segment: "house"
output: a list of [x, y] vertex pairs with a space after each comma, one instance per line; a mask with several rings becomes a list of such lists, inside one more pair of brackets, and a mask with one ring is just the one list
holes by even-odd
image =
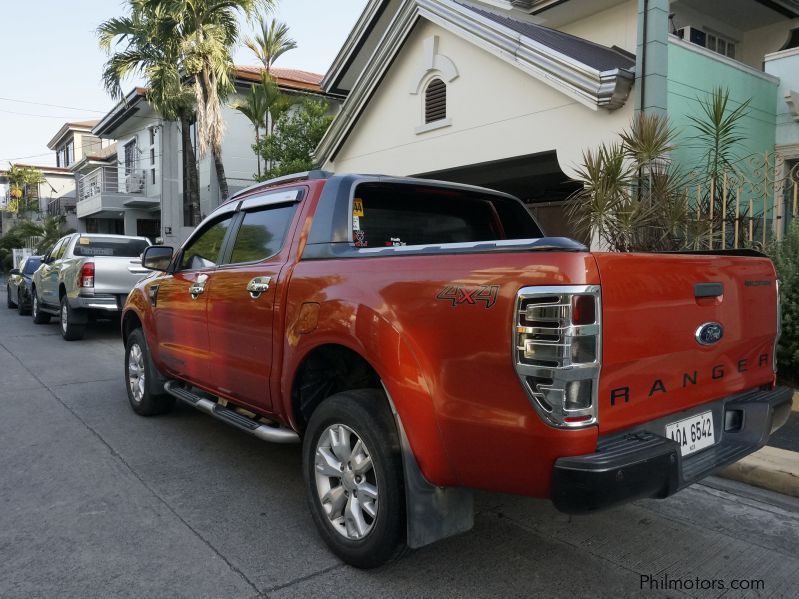
[[73, 193], [52, 199], [48, 205], [47, 210], [48, 214], [55, 215], [60, 214], [66, 217], [65, 228], [85, 231], [84, 222], [78, 220], [77, 211], [76, 185], [81, 173], [81, 167], [87, 163], [87, 159], [98, 154], [108, 154], [108, 147], [112, 142], [95, 137], [91, 131], [98, 121], [94, 119], [83, 121], [65, 123], [48, 143], [47, 147], [56, 153], [56, 167], [68, 169], [73, 178]]
[[59, 212], [67, 217], [67, 227], [74, 219], [75, 181], [69, 168], [16, 163], [10, 166], [14, 166], [37, 169], [43, 176], [43, 181], [34, 185], [25, 185], [23, 192], [27, 210], [19, 210], [14, 201], [7, 169], [0, 169], [0, 236], [4, 235], [22, 218], [41, 220], [45, 215], [53, 213], [54, 207], [58, 206]]
[[[78, 182], [78, 218], [87, 221], [87, 228], [103, 232], [116, 232], [162, 238], [164, 243], [176, 245], [182, 242], [193, 229], [188, 209], [183, 202], [183, 146], [179, 123], [166, 120], [147, 102], [147, 89], [135, 88], [93, 127], [92, 133], [101, 139], [116, 140], [116, 155], [109, 164], [97, 163], [92, 178], [87, 172]], [[225, 132], [221, 154], [230, 194], [253, 183], [257, 167], [256, 157], [251, 147], [254, 142], [254, 130], [248, 119], [230, 106], [237, 99], [235, 94], [222, 109]], [[219, 204], [221, 198], [212, 155], [199, 159], [194, 124], [190, 135], [199, 175], [200, 212], [203, 217]], [[324, 97], [318, 85], [322, 76], [303, 71], [273, 67], [272, 74], [282, 92], [297, 97], [305, 96]], [[262, 69], [253, 67], [237, 67], [233, 75], [237, 93], [248, 93], [250, 85], [260, 81]]]
[[551, 234], [572, 234], [563, 213], [569, 196], [579, 185], [573, 179], [584, 150], [617, 137], [639, 110], [666, 114], [680, 135], [671, 159], [695, 165], [698, 151], [691, 144], [690, 116], [700, 112], [700, 102], [717, 86], [730, 88], [733, 107], [749, 99], [749, 113], [743, 123], [745, 155], [766, 157], [766, 207], [772, 227], [782, 227], [787, 204], [776, 201], [799, 150], [799, 126], [795, 120], [799, 96], [799, 3], [795, 0], [415, 0], [370, 0], [321, 83], [322, 91], [347, 97], [341, 110], [317, 149], [317, 162], [325, 169], [343, 172], [369, 172], [437, 178], [501, 189], [523, 198]]

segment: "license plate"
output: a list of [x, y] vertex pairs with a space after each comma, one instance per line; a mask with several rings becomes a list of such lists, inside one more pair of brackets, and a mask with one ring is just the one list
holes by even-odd
[[666, 437], [677, 442], [680, 446], [682, 456], [686, 456], [705, 448], [713, 445], [715, 441], [712, 412], [709, 411], [666, 425]]

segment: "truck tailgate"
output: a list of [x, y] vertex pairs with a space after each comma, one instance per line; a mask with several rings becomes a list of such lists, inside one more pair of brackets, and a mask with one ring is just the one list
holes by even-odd
[[127, 295], [137, 282], [151, 272], [142, 267], [140, 258], [124, 257], [108, 257], [96, 256], [92, 259], [95, 265], [95, 272], [94, 291], [98, 294], [104, 294]]
[[[602, 366], [599, 384], [600, 434], [606, 434], [739, 392], [770, 384], [774, 381], [773, 361], [774, 343], [777, 330], [776, 299], [777, 288], [774, 268], [767, 258], [723, 255], [655, 254], [601, 254], [595, 254], [602, 285]], [[700, 328], [712, 333], [702, 341], [713, 340], [712, 322], [720, 324], [724, 333], [718, 341], [704, 345], [697, 339]]]

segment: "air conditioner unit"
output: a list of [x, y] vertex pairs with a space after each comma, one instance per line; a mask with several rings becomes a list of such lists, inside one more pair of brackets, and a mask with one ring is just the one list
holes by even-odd
[[145, 183], [143, 176], [138, 174], [127, 174], [125, 180], [126, 193], [137, 193], [143, 191]]
[[706, 32], [699, 28], [694, 26], [686, 26], [679, 29], [675, 32], [676, 36], [684, 40], [706, 48]]

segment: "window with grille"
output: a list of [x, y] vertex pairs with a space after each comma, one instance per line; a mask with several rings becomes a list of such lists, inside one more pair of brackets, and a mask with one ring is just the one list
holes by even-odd
[[425, 97], [425, 124], [445, 119], [446, 117], [446, 84], [440, 79], [436, 78], [431, 81], [426, 88]]

